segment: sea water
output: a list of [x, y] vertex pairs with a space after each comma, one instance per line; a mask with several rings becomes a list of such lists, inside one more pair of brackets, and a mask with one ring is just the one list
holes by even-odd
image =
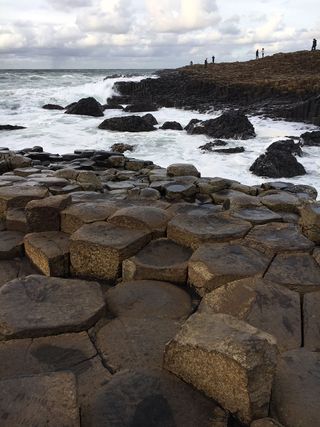
[[[135, 146], [135, 152], [126, 154], [134, 157], [149, 160], [164, 167], [176, 162], [193, 163], [204, 176], [219, 176], [237, 180], [242, 183], [251, 185], [273, 180], [255, 176], [249, 170], [252, 163], [272, 142], [291, 136], [300, 136], [303, 132], [316, 129], [314, 126], [296, 122], [277, 121], [256, 116], [249, 117], [256, 130], [256, 138], [244, 141], [228, 140], [228, 147], [244, 146], [246, 152], [234, 154], [203, 153], [198, 147], [211, 140], [204, 135], [189, 135], [184, 131], [163, 130], [147, 133], [112, 132], [98, 129], [98, 125], [105, 119], [75, 115], [67, 115], [62, 111], [41, 109], [44, 104], [51, 103], [65, 106], [84, 97], [94, 96], [100, 103], [105, 103], [107, 98], [115, 94], [113, 87], [115, 81], [138, 81], [147, 77], [156, 78], [153, 70], [0, 70], [0, 124], [22, 125], [28, 129], [12, 131], [0, 131], [0, 145], [14, 150], [41, 144], [45, 151], [53, 153], [69, 153], [76, 149], [109, 149], [115, 143], [127, 143]], [[285, 178], [281, 181], [313, 185], [320, 191], [320, 147], [303, 147], [303, 157], [297, 159], [306, 167], [307, 175], [290, 179]], [[159, 122], [159, 127], [166, 121], [179, 121], [183, 127], [192, 119], [197, 118], [203, 120], [219, 116], [219, 111], [208, 114], [170, 108], [161, 108], [158, 112], [151, 112]], [[106, 110], [104, 114], [106, 118], [129, 114], [119, 110]], [[103, 79], [114, 74], [124, 77]]]

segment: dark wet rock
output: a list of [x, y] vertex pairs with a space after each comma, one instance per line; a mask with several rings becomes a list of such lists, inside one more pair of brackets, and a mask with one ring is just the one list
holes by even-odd
[[10, 260], [0, 260], [0, 287], [10, 281], [19, 277], [24, 277], [33, 274], [38, 274], [38, 272], [31, 264], [27, 258], [23, 257], [24, 258], [17, 258]]
[[200, 149], [204, 151], [214, 151], [213, 149], [218, 146], [226, 146], [228, 143], [224, 141], [220, 140], [216, 140], [212, 142], [209, 142], [203, 145], [198, 147]]
[[4, 260], [11, 259], [21, 256], [23, 253], [23, 233], [16, 231], [0, 231], [0, 260]]
[[303, 133], [300, 137], [304, 146], [320, 146], [320, 131], [313, 131], [311, 132], [307, 132]]
[[124, 76], [121, 74], [113, 74], [109, 76], [107, 76], [102, 80], [114, 79], [121, 78]]
[[42, 106], [43, 109], [50, 110], [64, 110], [64, 107], [61, 106], [56, 104], [46, 104]]
[[296, 159], [290, 152], [278, 150], [273, 150], [261, 155], [260, 155], [250, 167], [250, 171], [254, 173], [255, 175], [260, 176], [275, 178], [288, 177], [292, 177], [300, 175], [305, 175], [306, 171], [303, 165], [299, 163]]
[[191, 119], [189, 123], [185, 126], [184, 130], [186, 130], [189, 134], [189, 130], [190, 131], [193, 129], [194, 125], [195, 125], [200, 122], [202, 121], [199, 119]]
[[183, 130], [181, 124], [175, 121], [166, 121], [161, 127], [160, 129], [169, 130], [179, 130], [177, 131]]
[[156, 128], [147, 121], [141, 117], [137, 116], [126, 116], [122, 117], [116, 117], [104, 120], [98, 127], [100, 129], [104, 129], [113, 131], [132, 132], [147, 132], [156, 130]]
[[11, 125], [0, 125], [0, 131], [2, 130], [7, 131], [23, 129], [27, 128], [23, 126]]
[[152, 125], [157, 125], [158, 123], [158, 122], [154, 116], [150, 113], [148, 114], [147, 114], [141, 117], [149, 124]]
[[122, 143], [116, 143], [112, 145], [111, 150], [115, 152], [122, 153], [124, 153], [126, 151], [134, 151], [135, 145], [133, 145]]
[[135, 113], [136, 112], [142, 112], [157, 111], [158, 109], [158, 108], [155, 104], [143, 103], [139, 103], [135, 104], [129, 105], [123, 109], [126, 112], [131, 112]]
[[92, 97], [87, 97], [89, 98], [83, 98], [81, 99], [73, 105], [69, 106], [66, 110], [65, 114], [87, 115], [96, 117], [100, 117], [103, 116], [103, 110], [101, 105], [96, 99]]
[[223, 114], [218, 118], [205, 121], [196, 124], [188, 130], [188, 133], [193, 134], [203, 134], [207, 135], [211, 137], [218, 138], [247, 139], [255, 137], [255, 131], [253, 126], [248, 119], [244, 114], [236, 111], [230, 111]]
[[241, 153], [245, 151], [245, 148], [241, 146], [242, 147], [237, 147], [221, 149], [216, 149], [212, 150], [213, 152], [225, 154], [230, 154]]
[[116, 105], [111, 105], [106, 104], [102, 105], [102, 107], [103, 111], [108, 110], [116, 109], [121, 110], [125, 109], [124, 108], [123, 106], [119, 104], [120, 105], [114, 104]]
[[289, 139], [287, 140], [280, 140], [273, 143], [268, 147], [266, 151], [269, 152], [277, 150], [284, 151], [288, 153], [290, 153], [294, 155], [302, 156], [302, 152], [301, 145], [300, 143], [295, 143], [293, 139]]

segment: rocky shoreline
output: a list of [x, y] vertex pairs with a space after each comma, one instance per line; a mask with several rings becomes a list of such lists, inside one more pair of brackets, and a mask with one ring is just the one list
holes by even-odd
[[0, 230], [0, 418], [3, 426], [40, 425], [65, 426], [192, 427], [269, 426], [306, 427], [317, 425], [320, 412], [319, 396], [320, 354], [320, 206], [314, 187], [281, 182], [268, 182], [258, 186], [247, 186], [235, 181], [217, 177], [202, 177], [192, 164], [174, 164], [165, 169], [148, 162], [110, 151], [80, 150], [60, 156], [44, 152], [40, 146], [15, 152], [4, 148], [0, 150]]

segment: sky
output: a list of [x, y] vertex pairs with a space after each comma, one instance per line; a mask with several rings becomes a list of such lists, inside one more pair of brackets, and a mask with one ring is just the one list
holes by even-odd
[[311, 49], [312, 38], [318, 38], [320, 48], [320, 14], [317, 0], [200, 0], [0, 0], [0, 68], [136, 68], [169, 68], [187, 65], [191, 60], [195, 63], [203, 63], [205, 58], [215, 56], [217, 62], [240, 61], [254, 59], [256, 49], [264, 48], [267, 56], [275, 53]]

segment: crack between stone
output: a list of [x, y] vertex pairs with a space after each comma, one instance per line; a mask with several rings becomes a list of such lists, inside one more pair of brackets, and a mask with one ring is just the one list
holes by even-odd
[[273, 263], [274, 260], [277, 255], [277, 253], [275, 253], [272, 257], [265, 270], [262, 276], [262, 278], [264, 278], [270, 268], [272, 263]]

